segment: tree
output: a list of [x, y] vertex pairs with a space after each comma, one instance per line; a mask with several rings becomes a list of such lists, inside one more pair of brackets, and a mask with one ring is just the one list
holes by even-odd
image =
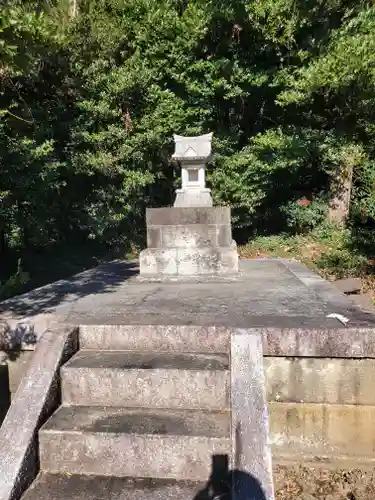
[[209, 177], [217, 203], [232, 204], [234, 224], [246, 239], [250, 234], [290, 230], [300, 227], [298, 199], [306, 198], [314, 220], [318, 223], [330, 196], [330, 179], [333, 172], [354, 168], [353, 212], [375, 215], [373, 174], [374, 142], [373, 110], [374, 90], [374, 8], [365, 1], [346, 0], [92, 0], [6, 2], [0, 33], [1, 68], [0, 177], [1, 204], [0, 215], [1, 253], [5, 268], [15, 270], [20, 256], [28, 269], [33, 267], [36, 254], [97, 243], [103, 250], [143, 243], [145, 207], [171, 204], [176, 183], [171, 159], [173, 133], [196, 134], [214, 131], [214, 154]]

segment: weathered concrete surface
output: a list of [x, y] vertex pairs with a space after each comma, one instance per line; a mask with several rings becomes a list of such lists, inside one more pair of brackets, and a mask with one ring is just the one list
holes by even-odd
[[210, 209], [197, 207], [188, 208], [186, 207], [176, 207], [172, 210], [168, 207], [159, 208], [146, 209], [146, 221], [147, 227], [156, 226], [171, 226], [192, 224], [205, 225], [222, 225], [220, 224], [231, 225], [231, 212], [229, 207], [214, 207]]
[[[231, 212], [229, 207], [212, 207], [210, 208], [176, 208], [148, 209], [146, 213], [147, 229], [147, 247], [152, 249], [169, 248], [192, 248], [215, 247], [228, 247], [232, 244], [231, 217]], [[178, 216], [182, 217], [178, 221]]]
[[132, 479], [128, 478], [108, 477], [74, 475], [68, 476], [65, 474], [57, 475], [43, 473], [39, 475], [37, 480], [26, 493], [22, 500], [126, 500], [194, 500], [197, 496], [205, 487], [204, 483], [199, 483], [168, 480]]
[[342, 460], [358, 460], [358, 463], [375, 463], [375, 406], [343, 405], [318, 404], [306, 403], [269, 403], [270, 419], [270, 434], [272, 445], [272, 449], [275, 459], [282, 458], [293, 458], [294, 462], [302, 461], [304, 457], [310, 461], [315, 460], [319, 462], [329, 461], [338, 463]]
[[286, 357], [347, 358], [375, 358], [375, 328], [370, 323], [367, 327], [365, 326], [333, 328], [311, 328], [302, 326], [298, 328], [265, 328], [261, 329], [263, 340], [263, 348], [265, 356]]
[[0, 303], [0, 315], [11, 320], [15, 323], [25, 317], [31, 325], [35, 324], [35, 342], [40, 332], [37, 321], [41, 314], [46, 315], [53, 313], [60, 319], [71, 324], [217, 325], [248, 328], [253, 327], [270, 328], [276, 330], [295, 328], [344, 331], [343, 325], [336, 319], [326, 319], [327, 314], [337, 312], [349, 317], [349, 328], [365, 327], [370, 330], [375, 328], [375, 315], [361, 311], [349, 298], [338, 292], [334, 285], [323, 280], [295, 261], [266, 260], [241, 261], [240, 272], [237, 276], [212, 279], [176, 279], [148, 282], [140, 281], [137, 277], [137, 264], [118, 261], [90, 270], [75, 276], [70, 280], [63, 280]]
[[[269, 356], [365, 357], [375, 358], [375, 318], [373, 314], [363, 312], [335, 288], [333, 284], [326, 282], [295, 261], [271, 260], [241, 261], [241, 272], [235, 277], [198, 280], [183, 279], [161, 281], [139, 280], [137, 263], [114, 262], [49, 285], [1, 303], [0, 313], [11, 325], [10, 344], [13, 348], [15, 362], [9, 364], [13, 392], [23, 372], [22, 360], [25, 356], [18, 357], [20, 352], [33, 349], [42, 332], [58, 320], [74, 324], [85, 324], [87, 333], [91, 325], [106, 325], [106, 336], [111, 328], [116, 330], [119, 324], [150, 327], [167, 325], [194, 326], [217, 325], [262, 329], [264, 355]], [[330, 312], [339, 312], [350, 318], [349, 327], [344, 327], [338, 320], [325, 318]], [[196, 218], [199, 222], [203, 216], [198, 209]], [[96, 331], [104, 326], [94, 326], [93, 337]], [[138, 338], [143, 342], [146, 334]]]
[[85, 432], [107, 432], [112, 434], [125, 433], [152, 435], [199, 436], [214, 438], [230, 437], [230, 411], [175, 410], [171, 409], [128, 408], [73, 406], [61, 406], [41, 429], [40, 433], [49, 432], [62, 432], [66, 431]]
[[194, 204], [190, 206], [171, 207], [160, 209], [147, 209], [146, 213], [147, 231], [147, 248], [140, 253], [139, 260], [141, 277], [147, 277], [152, 276], [158, 278], [162, 277], [177, 276], [225, 275], [238, 273], [238, 259], [237, 246], [232, 237], [230, 208], [209, 206], [193, 208]]
[[[236, 330], [231, 337], [231, 401], [232, 423], [232, 440], [234, 463], [236, 469], [256, 479], [263, 491], [265, 500], [274, 500], [274, 489], [273, 485], [271, 453], [269, 438], [269, 424], [263, 362], [262, 339], [259, 332], [250, 332], [246, 330]], [[235, 496], [239, 499], [247, 499], [248, 489], [248, 484], [242, 480], [245, 476], [241, 475], [236, 481], [235, 488]]]
[[375, 394], [374, 387], [371, 381], [375, 381], [375, 359], [340, 359], [318, 358], [265, 358], [264, 362], [267, 387], [267, 396], [269, 401], [308, 403], [321, 403], [367, 405], [375, 405]]
[[199, 190], [197, 189], [192, 190], [192, 189], [187, 190], [183, 189], [176, 189], [176, 198], [174, 203], [174, 207], [182, 208], [183, 207], [212, 207], [213, 201], [211, 195], [211, 190], [207, 188]]
[[167, 408], [222, 409], [229, 407], [229, 362], [228, 355], [180, 354], [136, 354], [117, 351], [79, 351], [61, 370], [62, 397], [65, 404], [78, 405], [121, 406]]
[[31, 359], [33, 358], [34, 350], [16, 351], [0, 353], [0, 426], [10, 406], [12, 398], [14, 397], [23, 377], [27, 370]]
[[221, 276], [232, 275], [238, 272], [238, 257], [236, 244], [232, 243], [230, 246], [224, 247], [197, 247], [153, 248], [149, 248], [141, 252], [140, 257], [140, 268], [141, 276], [145, 278], [149, 276], [158, 278], [172, 276], [172, 277], [191, 276], [217, 275]]
[[152, 326], [148, 325], [80, 325], [80, 349], [102, 350], [107, 349], [116, 350], [154, 352], [221, 353], [230, 353], [230, 340], [231, 330], [225, 327], [217, 326], [183, 326], [179, 325], [175, 326], [161, 325]]
[[18, 498], [20, 493], [27, 487], [36, 476], [38, 468], [36, 434], [40, 426], [54, 410], [58, 404], [59, 395], [56, 375], [60, 366], [77, 348], [77, 328], [61, 326], [58, 328], [45, 332], [35, 351], [32, 362], [18, 389], [11, 406], [0, 429], [0, 499], [5, 500]]
[[148, 411], [137, 410], [133, 412], [125, 409], [117, 410], [104, 408], [99, 410], [87, 408], [74, 410], [68, 408], [57, 413], [39, 434], [41, 470], [48, 472], [63, 473], [106, 475], [124, 477], [144, 477], [191, 480], [205, 480], [210, 476], [212, 456], [218, 454], [231, 454], [231, 442], [229, 428], [229, 415], [211, 415], [200, 412]]
[[333, 283], [338, 290], [343, 293], [348, 294], [354, 294], [360, 292], [360, 291], [362, 287], [362, 282], [360, 278], [347, 278], [345, 279], [340, 279], [333, 282]]
[[171, 370], [210, 371], [225, 371], [229, 369], [229, 357], [227, 354], [199, 353], [167, 353], [133, 352], [107, 350], [109, 351], [80, 350], [69, 362], [64, 365], [63, 370], [78, 368], [109, 369], [123, 369], [156, 370], [160, 369]]
[[232, 242], [232, 234], [230, 225], [218, 224], [202, 225], [204, 224], [179, 225], [153, 226], [147, 228], [147, 242], [148, 248], [181, 248], [223, 247], [230, 246]]
[[[230, 351], [230, 337], [235, 328], [218, 326], [182, 325], [139, 325], [134, 324], [126, 325], [106, 324], [100, 325], [82, 324], [80, 328], [80, 344], [83, 349], [142, 350], [152, 352], [208, 352], [225, 353]], [[375, 327], [369, 326], [365, 327], [311, 328], [302, 326], [298, 328], [253, 328], [254, 332], [260, 333], [263, 341], [263, 351], [265, 357], [295, 357], [338, 358], [375, 358]]]
[[350, 296], [351, 300], [359, 307], [363, 310], [367, 311], [373, 314], [374, 314], [375, 308], [375, 304], [373, 300], [371, 290], [367, 292], [362, 294], [354, 294]]
[[9, 387], [10, 393], [14, 396], [21, 381], [23, 376], [26, 372], [33, 357], [33, 351], [21, 351], [14, 356], [7, 357], [6, 362], [8, 366], [9, 374]]
[[[11, 325], [9, 344], [15, 358], [24, 350], [32, 350], [43, 331], [58, 320], [72, 324], [105, 325], [109, 328], [119, 324], [140, 325], [188, 325], [192, 326], [221, 325], [231, 327], [262, 328], [264, 355], [270, 356], [365, 357], [375, 357], [375, 315], [362, 311], [330, 283], [326, 282], [295, 261], [271, 260], [240, 261], [240, 272], [236, 277], [193, 279], [139, 280], [137, 263], [117, 261], [81, 273], [68, 280], [62, 280], [0, 303], [0, 317], [6, 319]], [[11, 371], [15, 369], [15, 374], [10, 373], [13, 391], [23, 371], [20, 358], [9, 364]], [[340, 312], [351, 320], [345, 328], [338, 320], [325, 318], [331, 312]], [[209, 223], [207, 213], [192, 208], [197, 223]], [[162, 208], [152, 215], [154, 224], [166, 219], [167, 215]], [[227, 224], [227, 212], [223, 211], [218, 221]], [[176, 220], [169, 219], [170, 224], [175, 224]]]
[[[91, 349], [107, 349], [111, 348], [121, 350], [146, 350], [154, 352], [229, 352], [229, 340], [232, 329], [225, 327], [209, 327], [190, 325], [186, 326], [178, 325], [89, 325], [80, 326], [82, 333], [80, 337], [81, 347]], [[265, 356], [278, 357], [352, 358], [360, 359], [365, 358], [375, 359], [375, 328], [370, 326], [351, 328], [311, 328], [302, 326], [301, 328], [255, 328], [261, 333], [263, 340], [263, 350]], [[19, 351], [6, 360], [9, 367], [9, 376], [12, 395], [14, 395], [23, 374], [32, 351]]]
[[[116, 342], [122, 342], [116, 324], [126, 325], [130, 328], [146, 325], [144, 335], [152, 331], [151, 324], [161, 328], [155, 341], [150, 341], [150, 346], [155, 345], [174, 353], [194, 344], [185, 329], [175, 344], [167, 334], [165, 341], [162, 333], [173, 325], [193, 327], [208, 325], [224, 325], [222, 336], [216, 345], [223, 347], [224, 353], [228, 353], [228, 332], [233, 328], [252, 328], [262, 336], [264, 356], [286, 356], [349, 357], [358, 358], [375, 357], [375, 327], [374, 316], [363, 313], [330, 284], [323, 281], [296, 263], [268, 260], [242, 263], [242, 272], [236, 278], [197, 280], [162, 280], [142, 283], [135, 275], [125, 278], [124, 263], [113, 263], [108, 268], [108, 273], [96, 269], [97, 278], [91, 286], [92, 271], [73, 279], [66, 288], [61, 283], [32, 293], [36, 301], [27, 296], [4, 303], [8, 314], [26, 310], [31, 323], [35, 319], [27, 308], [31, 307], [38, 317], [56, 312], [56, 318], [85, 324], [87, 342], [106, 342], [103, 337], [109, 333]], [[272, 436], [275, 456], [313, 457], [330, 453], [333, 458], [350, 456], [371, 461], [375, 455], [372, 445], [375, 440], [372, 436], [373, 406], [337, 405], [315, 405], [303, 403], [270, 403]], [[70, 464], [75, 454], [92, 457], [99, 449], [102, 463], [107, 456], [124, 457], [124, 449], [133, 449], [139, 463], [130, 456], [129, 460], [143, 471], [142, 466], [146, 467], [141, 453], [146, 445], [150, 455], [161, 456], [161, 440], [172, 436], [145, 434], [114, 433], [109, 436], [99, 432], [73, 430], [64, 442], [62, 437], [66, 432], [60, 431], [59, 438], [49, 440], [51, 453], [58, 458], [62, 446], [66, 447], [61, 460]], [[122, 378], [125, 371], [139, 371], [139, 367], [126, 370], [113, 366], [104, 368], [108, 376], [100, 385], [108, 386], [108, 401], [113, 405], [113, 394], [118, 393], [117, 407], [126, 403], [127, 382]], [[93, 399], [98, 391], [100, 372], [96, 377], [81, 373], [104, 369], [91, 367], [76, 367], [72, 379], [74, 388], [82, 384], [82, 392], [77, 394], [76, 403], [84, 404], [85, 398]], [[166, 446], [172, 463], [173, 452], [180, 453], [186, 445], [195, 460], [193, 440], [200, 439], [199, 451], [210, 454], [229, 454], [224, 447], [203, 446], [202, 436], [184, 436], [173, 436]], [[367, 359], [362, 361], [367, 365], [362, 375], [358, 375], [353, 363], [337, 368], [342, 375], [351, 374], [361, 384], [361, 377], [371, 373]], [[326, 315], [332, 312], [338, 312], [350, 318], [349, 328], [344, 327], [336, 320], [327, 320]], [[207, 455], [200, 455], [197, 459], [202, 477], [206, 480], [210, 472]], [[180, 474], [179, 467], [194, 475], [198, 470], [189, 469], [186, 462], [179, 461], [170, 474]], [[295, 376], [288, 364], [289, 360], [281, 360], [283, 367], [282, 377]], [[303, 386], [309, 377], [309, 366], [302, 363], [303, 378], [296, 378]], [[189, 385], [183, 382], [175, 385], [177, 400]], [[313, 392], [305, 391], [312, 397], [323, 394], [318, 382]], [[134, 340], [136, 329], [124, 341], [130, 348]], [[218, 384], [216, 379], [203, 381], [200, 388]], [[369, 394], [360, 388], [356, 397], [370, 398]], [[88, 340], [91, 325], [101, 325], [94, 328], [92, 340]], [[92, 474], [104, 473], [93, 465]], [[149, 368], [142, 371], [152, 373], [162, 369]], [[159, 474], [165, 474], [164, 464], [160, 464]], [[152, 395], [150, 390], [149, 398], [143, 402], [149, 406]], [[91, 376], [89, 391], [84, 385]], [[155, 388], [160, 386], [160, 379], [155, 378]], [[206, 437], [211, 443], [220, 438]], [[101, 405], [102, 393], [95, 404]], [[339, 441], [347, 437], [349, 444]], [[150, 474], [156, 472], [151, 463]], [[196, 343], [197, 350], [203, 336]], [[356, 434], [357, 426], [361, 439]], [[134, 473], [130, 468], [125, 473]], [[217, 370], [222, 374], [227, 370]], [[87, 441], [83, 436], [91, 436]], [[348, 394], [346, 387], [343, 396]]]

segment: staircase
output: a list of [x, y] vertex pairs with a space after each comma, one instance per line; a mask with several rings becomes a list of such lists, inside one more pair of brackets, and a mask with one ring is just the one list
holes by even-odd
[[214, 457], [231, 455], [229, 396], [230, 385], [228, 332], [224, 329], [193, 327], [135, 327], [123, 325], [81, 326], [80, 331], [80, 350], [62, 367], [60, 372], [62, 404], [39, 432], [40, 473], [34, 483], [23, 496], [23, 500], [110, 500], [167, 499], [192, 500], [200, 497], [212, 473], [212, 465]]

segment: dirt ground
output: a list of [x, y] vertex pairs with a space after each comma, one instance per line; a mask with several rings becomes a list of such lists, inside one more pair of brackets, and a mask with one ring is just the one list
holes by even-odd
[[300, 466], [289, 467], [281, 466], [275, 466], [274, 473], [276, 500], [375, 500], [375, 469], [362, 470], [358, 469], [342, 470], [326, 470], [322, 468], [311, 468]]

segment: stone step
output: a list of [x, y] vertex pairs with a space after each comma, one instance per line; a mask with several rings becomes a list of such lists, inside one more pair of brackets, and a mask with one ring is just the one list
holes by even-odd
[[62, 402], [67, 405], [134, 407], [209, 409], [223, 410], [229, 407], [229, 386], [230, 382], [229, 363], [229, 355], [225, 354], [171, 353], [153, 353], [122, 351], [108, 351], [80, 350], [61, 370]]
[[205, 487], [205, 483], [186, 482], [171, 480], [141, 479], [97, 476], [55, 474], [41, 473], [24, 495], [21, 500], [145, 500], [193, 500]]
[[214, 326], [196, 326], [190, 325], [186, 326], [170, 325], [108, 325], [80, 325], [79, 334], [81, 349], [112, 350], [129, 350], [155, 352], [220, 353], [230, 353], [230, 330], [224, 327]]
[[108, 476], [154, 478], [205, 481], [209, 478], [211, 472], [212, 456], [217, 455], [231, 455], [230, 426], [230, 412], [217, 412], [137, 409], [94, 407], [66, 407], [62, 406], [56, 412], [39, 431], [40, 467], [42, 471], [52, 473], [84, 474]]

